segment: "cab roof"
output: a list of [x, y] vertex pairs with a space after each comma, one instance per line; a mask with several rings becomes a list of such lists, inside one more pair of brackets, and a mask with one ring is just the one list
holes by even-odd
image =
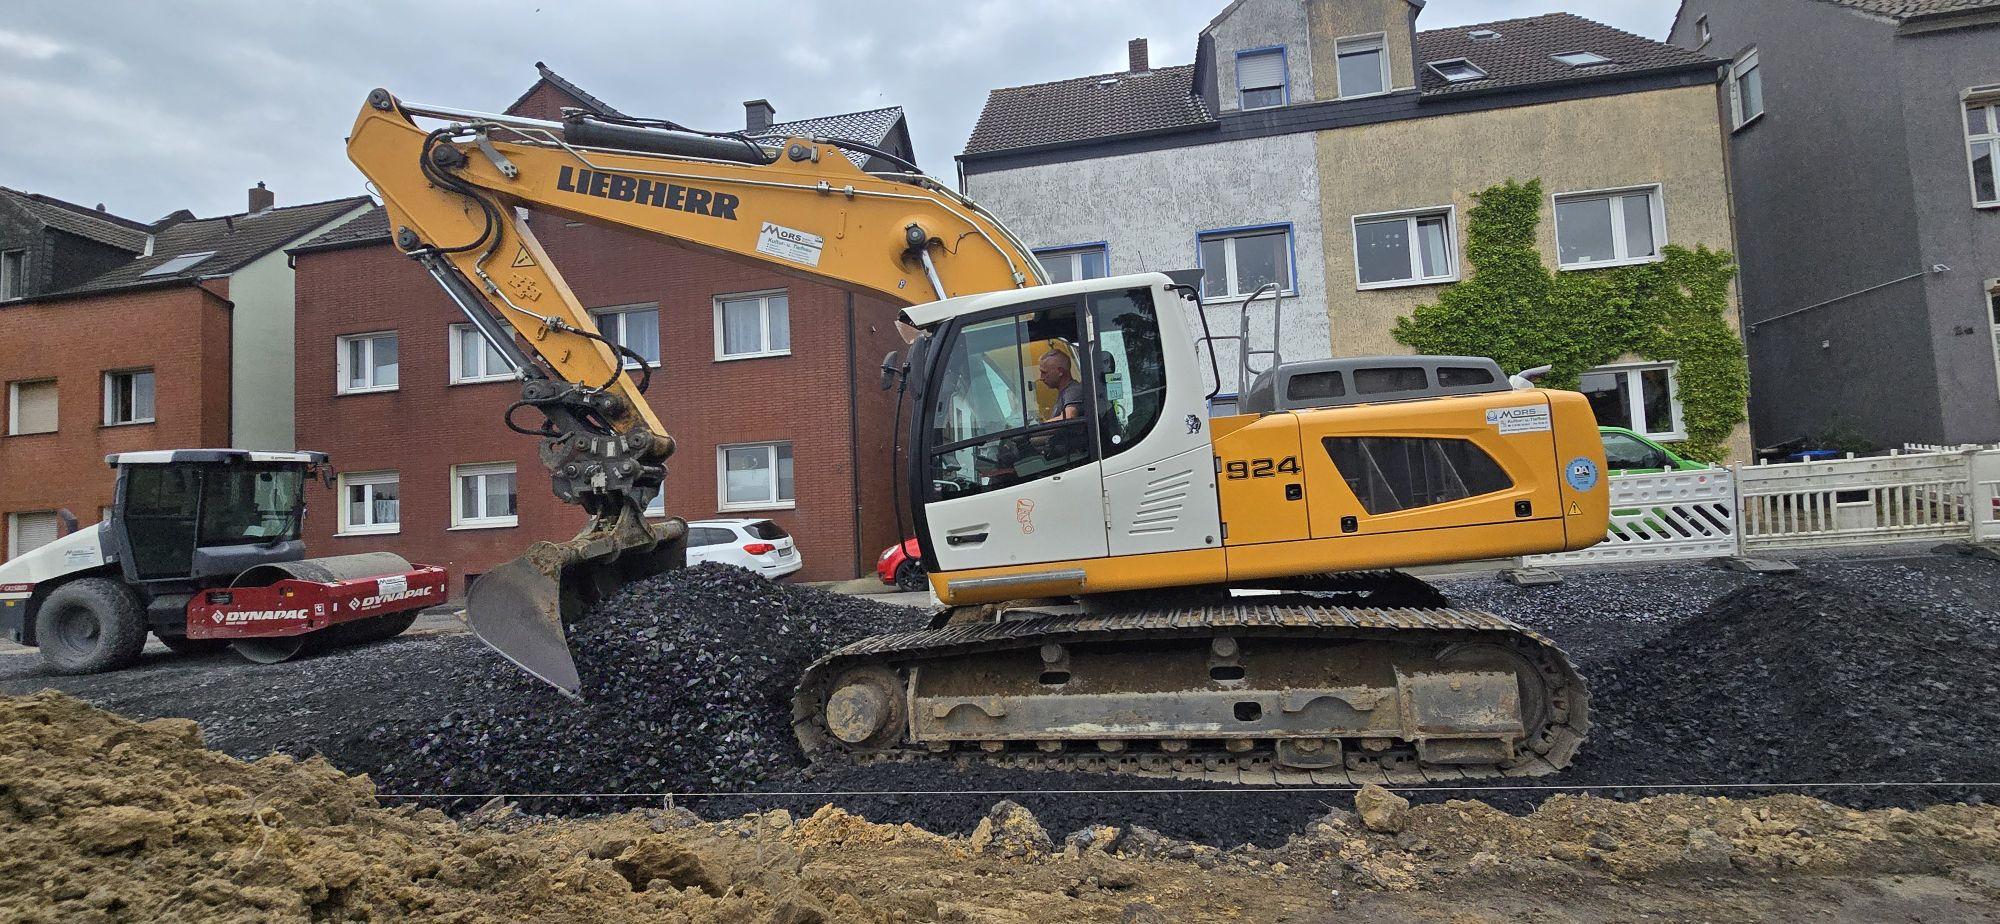
[[324, 464], [329, 457], [326, 453], [310, 451], [272, 451], [229, 449], [177, 449], [127, 452], [108, 454], [105, 462], [113, 467], [132, 465], [285, 463], [306, 464]]
[[1173, 282], [1167, 274], [1153, 272], [1100, 278], [961, 296], [906, 307], [902, 312], [902, 321], [920, 329], [926, 329], [951, 318], [1021, 303], [1090, 292], [1160, 286]]

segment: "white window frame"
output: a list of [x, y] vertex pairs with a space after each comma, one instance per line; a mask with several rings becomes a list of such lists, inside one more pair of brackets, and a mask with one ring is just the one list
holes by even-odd
[[[1555, 246], [1559, 271], [1582, 271], [1663, 262], [1665, 248], [1669, 245], [1662, 183], [1628, 187], [1555, 193], [1551, 197], [1551, 222], [1555, 232]], [[1641, 192], [1649, 193], [1655, 242], [1655, 254], [1643, 257], [1615, 256], [1612, 260], [1584, 263], [1563, 263], [1561, 257], [1561, 231], [1558, 205], [1567, 200], [1609, 198], [1612, 206], [1612, 229], [1614, 254], [1622, 254], [1628, 249], [1623, 218], [1623, 196]]]
[[[1273, 108], [1279, 108], [1289, 104], [1289, 54], [1287, 46], [1278, 45], [1239, 51], [1235, 54], [1237, 102], [1239, 111], [1257, 111]], [[1245, 88], [1242, 84], [1242, 64], [1245, 58], [1260, 55], [1275, 55], [1278, 60], [1280, 83], [1275, 87], [1263, 87], [1251, 88], [1257, 90], [1280, 89], [1279, 102], [1262, 106], [1248, 106], [1244, 99]]]
[[[158, 379], [154, 369], [150, 367], [128, 369], [108, 370], [102, 375], [103, 397], [103, 427], [150, 424], [156, 422], [158, 399]], [[113, 417], [115, 407], [114, 392], [116, 387], [115, 380], [120, 377], [134, 376], [140, 374], [154, 375], [154, 402], [153, 414], [142, 418], [137, 417], [127, 420], [118, 420]]]
[[1986, 106], [1990, 123], [2000, 123], [2000, 86], [1988, 86], [1971, 89], [1962, 94], [1960, 109], [1962, 123], [1965, 127], [1966, 137], [1962, 146], [1966, 151], [1969, 187], [1975, 209], [2000, 209], [2000, 197], [1990, 200], [1980, 200], [1972, 150], [1975, 145], [1985, 144], [1992, 155], [1996, 186], [1996, 196], [2000, 196], [2000, 125], [1990, 124], [1984, 128], [1996, 130], [1976, 132], [1971, 122], [1970, 106]]
[[24, 386], [45, 384], [56, 385], [58, 380], [54, 378], [20, 380], [8, 383], [7, 432], [8, 436], [37, 435], [59, 432], [60, 428], [60, 391], [57, 395], [57, 425], [47, 430], [25, 431], [19, 430], [20, 412], [20, 389]]
[[[774, 296], [784, 296], [788, 301], [787, 321], [788, 345], [791, 341], [789, 289], [775, 289], [717, 295], [712, 298], [714, 361], [723, 362], [785, 356], [791, 355], [792, 351], [789, 346], [781, 349], [771, 349], [771, 316], [770, 299]], [[764, 348], [756, 351], [733, 353], [725, 352], [724, 302], [760, 300], [760, 342]]]
[[[399, 332], [394, 329], [338, 336], [336, 341], [337, 359], [336, 363], [337, 393], [342, 395], [387, 392], [399, 390], [401, 377], [401, 348]], [[373, 377], [375, 340], [386, 337], [395, 338], [397, 342], [398, 364], [397, 383], [385, 385], [375, 384], [358, 387], [349, 387], [350, 375], [349, 344], [358, 341], [367, 341], [367, 364], [371, 381]]]
[[[1386, 94], [1395, 91], [1387, 46], [1387, 32], [1372, 33], [1340, 37], [1336, 41], [1336, 59], [1334, 63], [1337, 98], [1343, 100], [1367, 98]], [[1353, 51], [1372, 50], [1379, 54], [1381, 83], [1382, 89], [1365, 93], [1349, 94], [1340, 81], [1340, 56], [1351, 47], [1371, 44], [1373, 48], [1365, 49], [1354, 47]]]
[[488, 370], [479, 375], [467, 375], [463, 367], [462, 339], [468, 337], [477, 339], [484, 348], [480, 354], [483, 363], [490, 358], [487, 353], [493, 349], [475, 324], [467, 323], [448, 324], [449, 361], [450, 373], [449, 385], [486, 383], [519, 379], [519, 371], [505, 368], [505, 361], [503, 356], [501, 372]]
[[[1606, 374], [1627, 376], [1628, 408], [1628, 429], [1654, 440], [1665, 442], [1681, 441], [1687, 439], [1678, 378], [1678, 362], [1656, 362], [1616, 363], [1585, 370], [1584, 374]], [[1672, 430], [1664, 433], [1650, 432], [1646, 425], [1642, 372], [1666, 370]]]
[[[401, 508], [399, 490], [397, 521], [390, 523], [353, 523], [350, 517], [348, 491], [350, 487], [370, 488], [385, 484], [393, 484], [400, 488], [400, 475], [396, 470], [341, 474], [337, 479], [337, 536], [395, 534], [400, 532], [400, 520]], [[368, 508], [372, 519], [373, 492], [370, 491]]]
[[[1426, 67], [1449, 84], [1453, 84], [1471, 82], [1488, 78], [1489, 74], [1475, 63], [1466, 58], [1461, 57], [1427, 62]], [[1470, 76], [1453, 77], [1445, 73], [1442, 67], [1447, 65], [1462, 65], [1472, 70], [1474, 74]]]
[[21, 511], [7, 514], [6, 520], [7, 532], [6, 542], [8, 559], [13, 559], [33, 549], [20, 549], [20, 531], [19, 524], [20, 518], [30, 516], [46, 516], [54, 519], [57, 534], [55, 538], [59, 539], [62, 527], [60, 515], [56, 511], [39, 510], [35, 511]]
[[[656, 329], [662, 333], [662, 343], [655, 348], [663, 359], [664, 353], [664, 334], [662, 326], [664, 320], [657, 303], [636, 303], [592, 309], [588, 312], [602, 334], [613, 342], [626, 345], [625, 326], [625, 315], [648, 311], [654, 312]], [[627, 370], [640, 368], [640, 364], [625, 357], [621, 352], [622, 367]], [[661, 367], [661, 359], [657, 358], [646, 363], [648, 367], [657, 368]], [[616, 317], [615, 330], [606, 322]]]
[[[1759, 53], [1756, 48], [1752, 48], [1730, 64], [1728, 81], [1733, 130], [1740, 130], [1762, 117], [1765, 112]], [[1741, 84], [1742, 77], [1755, 71], [1760, 89], [1758, 111], [1746, 115]]]
[[[1353, 253], [1356, 287], [1358, 291], [1446, 284], [1459, 281], [1461, 277], [1457, 238], [1457, 225], [1455, 205], [1357, 215], [1352, 217], [1350, 225], [1350, 241]], [[1400, 218], [1405, 221], [1410, 248], [1411, 278], [1368, 283], [1361, 281], [1359, 242], [1359, 224], [1383, 221]], [[1421, 277], [1421, 255], [1418, 245], [1417, 224], [1420, 219], [1442, 217], [1445, 221], [1446, 261], [1448, 269], [1443, 276]]]
[[1288, 285], [1279, 292], [1287, 296], [1296, 296], [1298, 292], [1298, 280], [1294, 249], [1293, 226], [1288, 223], [1273, 224], [1221, 229], [1198, 232], [1196, 236], [1197, 265], [1206, 273], [1210, 268], [1200, 262], [1200, 246], [1205, 240], [1218, 239], [1225, 241], [1224, 280], [1228, 288], [1228, 294], [1204, 297], [1204, 301], [1210, 304], [1246, 301], [1253, 292], [1239, 292], [1236, 281], [1236, 241], [1241, 237], [1262, 236], [1276, 231], [1283, 239]]
[[[513, 527], [518, 525], [518, 512], [520, 493], [520, 483], [516, 464], [512, 462], [490, 462], [454, 465], [451, 469], [450, 487], [452, 524], [450, 530], [468, 530]], [[517, 515], [468, 517], [463, 507], [462, 479], [507, 473], [515, 476]], [[483, 485], [479, 494], [483, 507], [484, 501]]]
[[[717, 511], [758, 511], [796, 509], [797, 454], [794, 445], [794, 498], [778, 498], [778, 482], [777, 448], [782, 445], [793, 446], [792, 442], [784, 440], [724, 444], [718, 445], [716, 451]], [[765, 449], [770, 473], [770, 500], [764, 501], [731, 503], [728, 499], [727, 450], [759, 449]]]
[[[29, 251], [25, 248], [17, 248], [0, 252], [0, 300], [11, 300], [25, 297], [28, 289], [26, 278], [29, 274]], [[19, 255], [19, 273], [7, 272], [9, 258]]]
[[1051, 262], [1058, 260], [1067, 261], [1070, 265], [1072, 281], [1080, 281], [1086, 278], [1082, 274], [1082, 256], [1087, 253], [1096, 253], [1102, 256], [1104, 261], [1105, 276], [1092, 278], [1105, 278], [1111, 275], [1107, 243], [1092, 243], [1039, 249], [1034, 251], [1036, 258], [1046, 269]]
[[1698, 47], [1704, 47], [1712, 41], [1712, 33], [1709, 16], [1704, 14], [1697, 17], [1695, 23], [1698, 42]]
[[142, 272], [141, 277], [149, 277], [171, 275], [181, 273], [214, 256], [218, 251], [209, 251], [191, 252], [178, 255]]
[[[1551, 58], [1557, 62], [1566, 66], [1579, 69], [1606, 65], [1614, 62], [1609, 57], [1593, 51], [1580, 49], [1565, 52], [1551, 53]], [[1563, 60], [1567, 57], [1588, 57], [1594, 60], [1576, 61]]]

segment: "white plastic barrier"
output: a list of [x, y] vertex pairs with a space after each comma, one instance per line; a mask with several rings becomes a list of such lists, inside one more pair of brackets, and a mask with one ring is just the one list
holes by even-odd
[[1582, 551], [1525, 557], [1524, 565], [1537, 566], [1622, 561], [1653, 561], [1725, 557], [1737, 554], [1735, 477], [1729, 469], [1717, 468], [1652, 474], [1615, 475], [1609, 479], [1612, 517], [1605, 541]]
[[1749, 551], [1895, 542], [1935, 538], [1971, 538], [1973, 527], [1972, 453], [1953, 452], [1738, 467], [1739, 532], [1743, 549]]

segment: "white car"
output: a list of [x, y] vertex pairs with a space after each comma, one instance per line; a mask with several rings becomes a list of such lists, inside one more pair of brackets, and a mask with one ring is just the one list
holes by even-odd
[[711, 561], [740, 566], [772, 580], [797, 572], [804, 564], [793, 538], [780, 526], [769, 519], [717, 518], [689, 522], [687, 561], [689, 565]]

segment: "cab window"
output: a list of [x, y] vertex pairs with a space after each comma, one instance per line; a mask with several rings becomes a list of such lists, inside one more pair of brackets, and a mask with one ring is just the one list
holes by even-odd
[[927, 441], [932, 450], [929, 466], [932, 499], [945, 499], [982, 493], [1070, 469], [1091, 460], [1089, 402], [1081, 359], [1078, 306], [1068, 304], [967, 324], [958, 330], [945, 350], [929, 416]]
[[1166, 399], [1165, 361], [1160, 329], [1149, 289], [1141, 288], [1118, 292], [1099, 293], [1091, 298], [1092, 319], [1097, 339], [1096, 374], [1098, 385], [1099, 428], [1103, 457], [1110, 457], [1139, 442], [1159, 419]]
[[1667, 468], [1669, 464], [1664, 454], [1652, 446], [1625, 434], [1605, 433], [1602, 437], [1608, 469], [1617, 470]]

